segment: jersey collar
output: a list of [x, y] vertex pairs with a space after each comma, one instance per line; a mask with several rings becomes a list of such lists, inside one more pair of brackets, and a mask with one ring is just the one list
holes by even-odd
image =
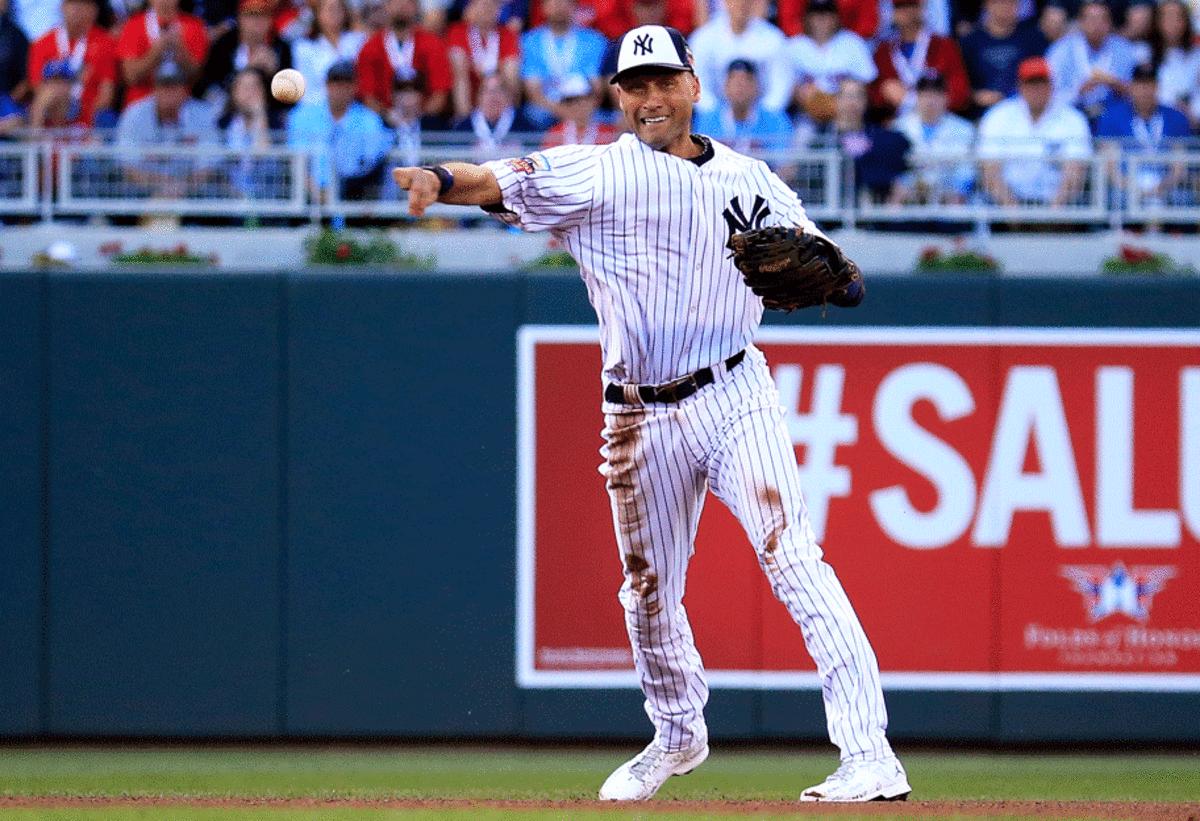
[[700, 154], [694, 157], [687, 159], [698, 166], [702, 166], [714, 157], [715, 153], [712, 142], [709, 138], [703, 135], [692, 134], [691, 139], [701, 146], [702, 150]]

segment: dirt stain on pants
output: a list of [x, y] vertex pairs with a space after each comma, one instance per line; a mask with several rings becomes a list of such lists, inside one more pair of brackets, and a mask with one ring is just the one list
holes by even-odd
[[645, 522], [644, 497], [637, 485], [636, 476], [640, 450], [642, 414], [611, 414], [604, 432], [606, 443], [604, 454], [607, 462], [602, 469], [613, 506], [621, 543], [625, 573], [632, 592], [641, 600], [642, 608], [647, 615], [657, 615], [662, 605], [656, 600], [658, 577], [645, 558], [643, 526]]
[[780, 541], [789, 524], [787, 515], [783, 508], [781, 495], [777, 488], [768, 486], [760, 495], [759, 500], [769, 516], [770, 530], [767, 534], [764, 542], [762, 560], [764, 566], [770, 573], [778, 573], [779, 569], [775, 553], [779, 547]]

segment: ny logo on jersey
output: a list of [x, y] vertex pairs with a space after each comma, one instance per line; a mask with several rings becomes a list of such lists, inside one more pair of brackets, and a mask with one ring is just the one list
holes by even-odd
[[635, 56], [647, 55], [652, 53], [653, 41], [651, 33], [636, 36], [633, 44]]
[[762, 196], [756, 195], [749, 217], [745, 215], [737, 196], [733, 197], [729, 206], [724, 210], [723, 215], [727, 223], [731, 235], [746, 231], [752, 228], [761, 228], [767, 216], [771, 213], [770, 208]]

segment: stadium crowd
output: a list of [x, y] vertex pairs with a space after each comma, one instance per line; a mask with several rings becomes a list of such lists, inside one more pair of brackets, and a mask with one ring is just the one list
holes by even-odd
[[[695, 129], [744, 150], [767, 152], [784, 165], [788, 150], [836, 146], [854, 164], [856, 181], [881, 201], [964, 201], [979, 188], [995, 203], [1036, 202], [1057, 206], [1077, 195], [1098, 139], [1120, 140], [1133, 151], [1162, 151], [1200, 130], [1200, 53], [1195, 36], [1200, 0], [778, 0], [565, 0], [395, 0], [144, 0], [0, 0], [0, 138], [115, 139], [118, 145], [199, 145], [243, 149], [274, 144], [328, 148], [311, 170], [315, 197], [337, 185], [340, 198], [386, 196], [388, 154], [414, 165], [430, 143], [466, 145], [477, 160], [521, 152], [530, 135], [543, 145], [611, 142], [623, 129], [610, 83], [615, 38], [634, 25], [663, 22], [688, 34], [702, 88]], [[1142, 165], [1144, 194], [1192, 197], [1178, 164]], [[308, 88], [300, 105], [284, 106], [269, 95], [270, 76], [285, 66], [299, 70]], [[177, 175], [142, 169], [144, 186], [178, 186]], [[983, 161], [980, 172], [966, 156], [972, 150]]]

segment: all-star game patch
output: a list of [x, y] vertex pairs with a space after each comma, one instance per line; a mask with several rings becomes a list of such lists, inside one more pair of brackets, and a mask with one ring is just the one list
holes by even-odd
[[506, 164], [516, 173], [532, 174], [540, 168], [548, 168], [548, 164], [539, 156], [536, 155], [506, 160]]

